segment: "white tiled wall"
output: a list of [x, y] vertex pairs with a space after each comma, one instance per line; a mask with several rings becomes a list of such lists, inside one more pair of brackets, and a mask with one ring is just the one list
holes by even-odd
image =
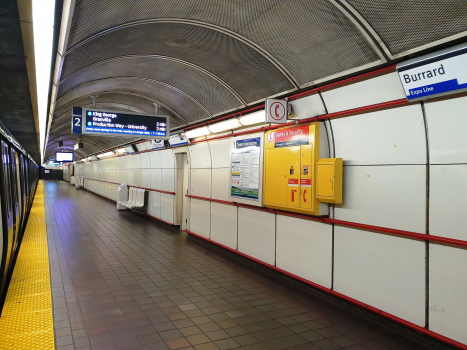
[[365, 231], [336, 226], [334, 235], [334, 289], [338, 292], [421, 326], [425, 325], [425, 243], [418, 241]]
[[466, 295], [467, 285], [467, 250], [440, 245], [432, 244], [430, 247], [430, 280], [429, 311], [430, 329], [467, 345], [467, 334], [466, 330], [467, 320], [467, 299]]
[[[464, 213], [467, 203], [467, 180], [467, 96], [425, 102], [423, 111], [420, 103], [332, 120], [328, 125], [331, 146], [335, 148], [336, 157], [344, 158], [344, 204], [334, 206], [334, 219], [426, 234], [427, 205], [426, 198], [429, 193], [429, 234], [467, 241], [467, 217]], [[253, 209], [190, 198], [190, 212], [189, 231], [327, 288], [333, 288], [338, 292], [421, 326], [425, 325], [426, 278], [425, 265], [427, 256], [424, 242], [401, 237], [325, 224]], [[465, 326], [467, 322], [466, 303], [467, 250], [429, 243], [429, 322], [431, 330], [467, 344]], [[133, 184], [138, 183], [145, 187], [173, 192], [175, 187], [174, 155], [169, 149], [132, 155], [76, 166], [76, 175], [96, 179]], [[316, 94], [292, 101], [293, 117], [299, 119], [330, 113], [405, 98], [397, 73], [389, 73], [322, 92], [323, 100]], [[193, 144], [188, 147], [190, 160], [190, 193], [195, 196], [230, 201], [230, 138]], [[174, 222], [174, 195], [150, 192], [148, 213], [169, 223]], [[99, 194], [111, 196], [116, 186], [88, 180], [85, 187]], [[427, 148], [431, 164], [427, 173]], [[427, 192], [427, 174], [430, 178]]]

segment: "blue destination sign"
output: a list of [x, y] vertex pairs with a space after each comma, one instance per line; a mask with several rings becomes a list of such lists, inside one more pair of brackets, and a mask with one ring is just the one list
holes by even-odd
[[[140, 114], [129, 114], [118, 111], [84, 108], [80, 108], [82, 111], [82, 126], [81, 133], [88, 135], [102, 135], [128, 137], [140, 137], [148, 139], [168, 139], [169, 135], [169, 122], [167, 116]], [[74, 106], [73, 111], [73, 121], [75, 118], [75, 112], [79, 112]], [[75, 133], [75, 126], [73, 123], [73, 133]]]
[[433, 97], [467, 90], [467, 44], [463, 44], [451, 48], [404, 62], [397, 65], [397, 70], [406, 94], [407, 99], [411, 101], [425, 99]]

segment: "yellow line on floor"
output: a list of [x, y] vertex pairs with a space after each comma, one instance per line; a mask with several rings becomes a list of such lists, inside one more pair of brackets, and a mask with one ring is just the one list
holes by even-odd
[[50, 276], [47, 237], [43, 185], [41, 180], [38, 186], [13, 274], [0, 320], [0, 350], [7, 349], [54, 349], [53, 311], [52, 306]]

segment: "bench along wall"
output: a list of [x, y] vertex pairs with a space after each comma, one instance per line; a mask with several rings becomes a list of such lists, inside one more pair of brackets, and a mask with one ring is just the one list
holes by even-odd
[[[467, 299], [464, 292], [467, 286], [467, 251], [459, 247], [421, 241], [398, 236], [328, 224], [209, 200], [230, 201], [230, 138], [197, 143], [189, 146], [190, 170], [190, 195], [204, 198], [190, 198], [187, 230], [298, 276], [467, 345], [464, 326], [467, 322]], [[331, 209], [331, 216], [335, 219], [457, 239], [467, 241], [467, 219], [463, 212], [467, 204], [467, 137], [467, 98], [464, 94], [451, 97], [347, 116], [325, 121], [330, 148], [328, 157], [344, 158], [344, 203]], [[404, 98], [404, 93], [395, 71], [343, 86], [322, 91], [322, 98], [317, 94], [292, 101], [294, 117], [298, 120]], [[174, 192], [175, 166], [173, 150], [162, 150], [77, 165], [78, 176], [129, 184]], [[174, 223], [174, 197], [151, 191], [149, 209], [152, 216]], [[88, 181], [89, 189], [109, 197], [114, 196], [117, 185]], [[425, 300], [429, 300], [427, 313]]]

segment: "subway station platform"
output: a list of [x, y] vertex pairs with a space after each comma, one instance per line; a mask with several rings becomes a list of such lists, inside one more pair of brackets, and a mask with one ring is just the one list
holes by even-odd
[[173, 227], [131, 212], [118, 212], [113, 202], [84, 190], [77, 190], [64, 181], [44, 181], [43, 185], [48, 236], [55, 339], [56, 349], [230, 349], [234, 348], [251, 349], [420, 349], [426, 348], [321, 299], [279, 282], [224, 255]]

